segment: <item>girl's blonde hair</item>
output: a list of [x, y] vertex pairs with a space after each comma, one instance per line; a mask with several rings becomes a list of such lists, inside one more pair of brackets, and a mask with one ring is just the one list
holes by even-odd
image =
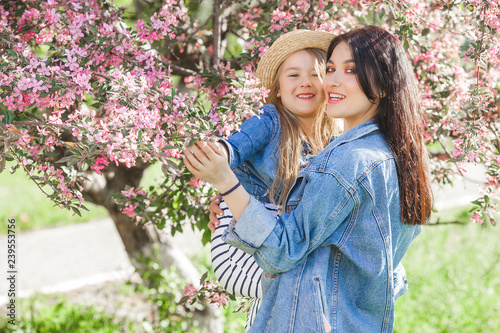
[[[275, 106], [280, 117], [281, 131], [279, 149], [279, 156], [277, 172], [270, 190], [270, 199], [273, 204], [282, 206], [281, 211], [284, 212], [286, 199], [287, 195], [293, 184], [300, 170], [300, 158], [303, 153], [304, 138], [309, 143], [314, 154], [316, 154], [328, 145], [331, 136], [339, 134], [339, 129], [337, 125], [337, 121], [329, 117], [326, 113], [326, 97], [321, 104], [316, 114], [311, 133], [313, 137], [306, 137], [301, 133], [306, 133], [310, 131], [303, 131], [297, 117], [282, 104], [281, 99], [276, 96], [279, 90], [279, 78], [282, 68], [281, 64], [278, 68], [270, 89], [269, 97]], [[315, 48], [306, 48], [305, 50], [315, 58], [315, 69], [319, 77], [323, 79], [326, 72], [326, 51]]]

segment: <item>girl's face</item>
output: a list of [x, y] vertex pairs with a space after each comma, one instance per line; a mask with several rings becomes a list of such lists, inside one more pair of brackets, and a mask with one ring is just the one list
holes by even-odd
[[330, 117], [339, 118], [344, 118], [344, 130], [346, 131], [362, 123], [370, 120], [375, 117], [378, 104], [370, 102], [358, 83], [356, 75], [356, 70], [351, 50], [347, 43], [341, 42], [335, 48], [330, 59], [327, 62], [326, 76], [323, 83], [323, 87], [328, 101], [327, 108], [327, 112]]
[[324, 93], [322, 87], [322, 82], [315, 69], [316, 58], [305, 50], [301, 50], [288, 57], [282, 64], [278, 78], [279, 84], [278, 95], [281, 99], [282, 103], [285, 107], [302, 121], [314, 118], [321, 105], [324, 101]]

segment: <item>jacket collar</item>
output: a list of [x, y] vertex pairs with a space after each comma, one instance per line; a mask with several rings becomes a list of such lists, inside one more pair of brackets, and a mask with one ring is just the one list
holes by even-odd
[[328, 148], [332, 149], [345, 143], [356, 140], [362, 137], [370, 134], [379, 131], [379, 128], [374, 118], [371, 120], [363, 123], [357, 126], [338, 136], [335, 136], [331, 138]]

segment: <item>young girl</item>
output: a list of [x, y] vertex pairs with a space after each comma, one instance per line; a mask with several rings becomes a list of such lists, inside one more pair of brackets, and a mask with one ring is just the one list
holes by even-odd
[[197, 145], [185, 150], [185, 163], [196, 176], [210, 182], [222, 193], [234, 217], [224, 236], [225, 241], [253, 255], [257, 262], [267, 273], [276, 275], [268, 289], [250, 332], [324, 332], [326, 328], [323, 318], [338, 332], [392, 332], [394, 320], [394, 289], [393, 272], [429, 217], [431, 209], [431, 196], [427, 153], [421, 133], [422, 119], [417, 83], [410, 63], [400, 43], [388, 32], [378, 27], [369, 26], [335, 37], [329, 48], [326, 77], [323, 86], [328, 99], [327, 113], [331, 116], [344, 118], [345, 133], [337, 137], [300, 172], [286, 199], [286, 212], [276, 219], [239, 185], [219, 148], [211, 143]]
[[[256, 197], [274, 216], [278, 216], [281, 206], [285, 199], [285, 195], [309, 156], [316, 154], [327, 145], [331, 136], [337, 134], [334, 121], [325, 115], [326, 101], [322, 86], [322, 79], [326, 70], [326, 53], [328, 46], [334, 35], [328, 32], [297, 30], [283, 35], [274, 42], [259, 62], [256, 74], [264, 86], [270, 89], [268, 101], [272, 103], [262, 107], [260, 116], [251, 118], [244, 123], [241, 128], [226, 140], [222, 140], [227, 150], [230, 166], [247, 191]], [[252, 298], [251, 305], [245, 329], [249, 328], [260, 304], [262, 293], [261, 279], [262, 270], [250, 255], [222, 241], [221, 236], [233, 216], [222, 201], [221, 206], [224, 210], [220, 226], [215, 230], [213, 225], [208, 226], [214, 231], [212, 238], [212, 263], [216, 277], [226, 290], [234, 295]]]

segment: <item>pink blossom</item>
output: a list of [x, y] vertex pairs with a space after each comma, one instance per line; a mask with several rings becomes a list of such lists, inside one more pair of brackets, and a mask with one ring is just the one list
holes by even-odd
[[97, 174], [101, 174], [101, 170], [105, 168], [104, 167], [109, 165], [109, 164], [108, 160], [103, 156], [105, 155], [101, 155], [101, 157], [98, 157], [95, 162], [94, 165], [91, 166], [91, 169], [95, 170]]
[[127, 190], [123, 190], [120, 192], [122, 196], [129, 198], [132, 197], [136, 197], [137, 195], [134, 191], [134, 187], [131, 187]]
[[134, 205], [128, 204], [127, 206], [121, 209], [122, 213], [130, 217], [131, 218], [135, 218], [137, 215], [135, 211], [135, 210], [138, 206], [138, 203], [137, 203]]
[[471, 218], [472, 222], [475, 224], [479, 223], [480, 224], [484, 224], [484, 222], [482, 218], [482, 214], [480, 212], [476, 211]]
[[184, 296], [194, 296], [197, 292], [197, 290], [192, 283], [186, 286], [185, 285]]
[[201, 188], [205, 183], [204, 181], [199, 179], [196, 177], [192, 177], [189, 182], [189, 185], [195, 188]]

